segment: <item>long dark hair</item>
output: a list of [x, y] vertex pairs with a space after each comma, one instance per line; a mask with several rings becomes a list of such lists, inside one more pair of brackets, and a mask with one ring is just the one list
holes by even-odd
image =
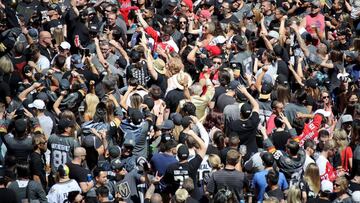
[[213, 136], [213, 141], [215, 145], [216, 145], [218, 150], [222, 150], [225, 146], [225, 136], [223, 132], [221, 131], [216, 131]]
[[214, 112], [210, 112], [206, 117], [204, 124], [205, 129], [208, 131], [210, 131], [214, 126], [218, 128], [222, 131], [224, 130], [224, 118], [222, 113]]

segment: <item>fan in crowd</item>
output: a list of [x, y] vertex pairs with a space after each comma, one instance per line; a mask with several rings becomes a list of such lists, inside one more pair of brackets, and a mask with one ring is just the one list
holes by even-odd
[[191, 203], [237, 203], [241, 202], [302, 203], [310, 202], [360, 203], [360, 0], [154, 0], [0, 0], [0, 202], [9, 203], [37, 202], [46, 203]]

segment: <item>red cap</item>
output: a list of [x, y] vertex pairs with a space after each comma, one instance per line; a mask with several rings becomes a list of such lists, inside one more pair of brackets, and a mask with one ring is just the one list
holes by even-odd
[[193, 4], [192, 0], [183, 0], [183, 1], [188, 7], [191, 13], [193, 10]]
[[210, 19], [211, 18], [211, 14], [209, 10], [204, 9], [200, 11], [199, 16], [200, 17], [202, 17], [206, 19]]
[[216, 56], [221, 54], [221, 50], [218, 46], [214, 45], [209, 45], [204, 48], [212, 55], [210, 56]]

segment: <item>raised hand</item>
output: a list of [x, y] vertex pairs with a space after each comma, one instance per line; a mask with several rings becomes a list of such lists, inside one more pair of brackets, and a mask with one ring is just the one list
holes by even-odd
[[154, 178], [151, 180], [152, 184], [158, 184], [160, 182], [163, 177], [164, 176], [159, 176], [158, 173], [158, 171], [157, 171]]

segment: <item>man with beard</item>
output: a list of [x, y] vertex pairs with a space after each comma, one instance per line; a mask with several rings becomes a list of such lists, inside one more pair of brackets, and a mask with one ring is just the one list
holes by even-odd
[[320, 2], [317, 0], [313, 0], [311, 3], [310, 8], [311, 6], [311, 13], [307, 15], [306, 15], [301, 24], [302, 25], [300, 26], [305, 28], [307, 32], [311, 34], [313, 38], [317, 39], [317, 32], [321, 33], [319, 34], [321, 35], [319, 36], [324, 35], [325, 27], [325, 18], [320, 12], [321, 8], [320, 7]]
[[34, 150], [30, 156], [30, 169], [31, 175], [33, 180], [38, 182], [43, 185], [42, 186], [44, 190], [46, 190], [47, 184], [45, 168], [45, 155], [44, 155], [47, 149], [47, 144], [46, 146], [47, 141], [45, 135], [41, 134], [37, 134], [33, 136], [32, 142], [33, 144]]
[[230, 3], [225, 1], [225, 2], [222, 3], [220, 10], [222, 15], [223, 15], [223, 19], [220, 22], [220, 23], [222, 30], [226, 30], [227, 25], [231, 22], [238, 23], [240, 22], [236, 16], [234, 15], [233, 14], [232, 10], [231, 6], [232, 7]]
[[83, 193], [85, 193], [91, 189], [94, 185], [92, 181], [87, 179], [88, 174], [90, 174], [90, 171], [82, 166], [86, 158], [86, 150], [82, 147], [76, 147], [74, 151], [74, 159], [66, 164], [68, 166], [69, 170], [69, 175], [70, 179], [74, 179], [78, 182]]

